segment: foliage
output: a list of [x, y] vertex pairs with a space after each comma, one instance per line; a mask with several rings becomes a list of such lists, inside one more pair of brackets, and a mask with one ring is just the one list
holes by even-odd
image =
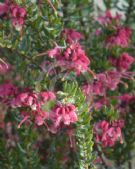
[[[132, 154], [134, 150], [134, 142], [135, 120], [134, 113], [135, 95], [134, 74], [135, 70], [134, 47], [135, 40], [134, 23], [134, 0], [124, 0], [125, 4], [119, 5], [119, 1], [109, 0], [104, 0], [103, 3], [107, 11], [103, 11], [100, 5], [93, 0], [73, 0], [69, 2], [66, 0], [6, 0], [0, 2], [0, 105], [0, 168], [5, 169], [53, 169], [67, 169], [124, 168], [127, 162], [130, 169], [132, 169], [131, 162]], [[119, 13], [112, 14], [114, 9]], [[118, 14], [122, 11], [122, 17]]]

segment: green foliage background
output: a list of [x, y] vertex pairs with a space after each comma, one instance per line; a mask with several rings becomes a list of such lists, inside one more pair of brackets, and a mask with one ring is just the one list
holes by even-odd
[[[57, 11], [56, 13], [49, 5], [46, 0], [42, 1], [43, 5], [41, 6], [33, 1], [33, 3], [29, 0], [25, 0], [25, 4], [20, 0], [15, 0], [18, 4], [25, 7], [27, 11], [27, 19], [25, 27], [21, 33], [13, 29], [10, 23], [6, 21], [0, 20], [0, 45], [1, 57], [7, 59], [15, 67], [15, 71], [11, 72], [10, 75], [14, 80], [14, 83], [22, 87], [25, 86], [29, 86], [34, 89], [39, 90], [48, 89], [50, 84], [48, 77], [42, 72], [39, 66], [43, 59], [46, 60], [46, 55], [41, 57], [36, 55], [44, 53], [49, 49], [53, 47], [55, 42], [64, 47], [64, 41], [60, 37], [61, 30], [64, 28], [74, 28], [83, 34], [84, 38], [82, 44], [91, 61], [91, 69], [98, 73], [108, 69], [109, 65], [107, 61], [106, 61], [109, 55], [114, 54], [118, 55], [121, 51], [121, 49], [117, 49], [113, 51], [108, 51], [103, 45], [104, 36], [99, 38], [94, 36], [93, 35], [96, 29], [99, 25], [95, 22], [95, 16], [102, 13], [102, 9], [95, 5], [94, 0], [51, 0]], [[77, 143], [79, 154], [77, 154], [72, 150], [66, 153], [72, 157], [66, 167], [61, 161], [63, 154], [57, 151], [57, 146], [60, 142], [62, 148], [66, 145], [62, 143], [67, 141], [64, 134], [64, 132], [57, 136], [49, 135], [44, 130], [43, 134], [45, 139], [43, 151], [50, 153], [48, 161], [44, 159], [40, 161], [39, 158], [38, 149], [33, 150], [32, 147], [36, 141], [39, 133], [42, 134], [42, 128], [38, 132], [32, 129], [32, 125], [29, 129], [22, 128], [18, 130], [14, 125], [13, 131], [18, 134], [20, 139], [19, 141], [14, 149], [7, 149], [4, 138], [6, 137], [3, 132], [0, 131], [0, 168], [5, 169], [74, 169], [86, 169], [93, 168], [92, 162], [96, 154], [93, 148], [93, 140], [92, 125], [99, 117], [95, 117], [93, 118], [87, 114], [88, 110], [88, 105], [85, 104], [84, 97], [76, 83], [64, 83], [63, 91], [69, 95], [67, 96], [72, 96], [80, 111], [79, 117], [79, 121], [75, 127], [77, 128], [76, 135]], [[119, 144], [113, 149], [108, 149], [103, 151], [104, 155], [108, 158], [114, 161], [114, 168], [124, 166], [122, 165], [129, 161], [129, 166], [130, 168], [131, 152], [134, 148], [134, 137], [131, 137], [135, 130], [135, 119], [133, 109], [130, 114], [127, 114], [126, 121], [126, 127], [123, 131], [125, 135], [124, 145]], [[108, 9], [114, 8], [125, 13], [125, 17], [123, 20], [123, 25], [131, 26], [134, 31], [135, 28], [135, 0], [125, 0], [128, 6], [118, 6], [118, 0], [104, 0], [104, 4], [107, 10]], [[103, 111], [98, 113], [108, 117], [115, 118], [116, 113], [113, 109], [109, 108], [109, 110], [105, 108]], [[8, 114], [5, 120], [20, 121], [13, 116], [19, 112], [13, 112], [9, 109], [10, 117]], [[134, 92], [135, 85], [134, 81], [129, 84], [128, 92]], [[135, 33], [133, 30], [132, 39], [132, 47], [135, 43]], [[135, 56], [134, 47], [126, 49]], [[8, 76], [0, 77], [0, 81], [9, 79], [9, 75]], [[126, 89], [120, 88], [116, 93], [120, 91], [124, 93]], [[15, 80], [15, 76], [21, 76], [21, 80]], [[107, 168], [104, 163], [100, 168]], [[135, 67], [131, 67], [133, 71], [135, 71]]]

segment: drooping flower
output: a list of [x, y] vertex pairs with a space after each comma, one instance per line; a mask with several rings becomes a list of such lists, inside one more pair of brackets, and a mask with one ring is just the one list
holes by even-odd
[[92, 94], [93, 90], [92, 92], [92, 86], [90, 84], [86, 84], [82, 86], [82, 90], [84, 95], [87, 97]]
[[43, 91], [41, 92], [40, 93], [41, 99], [43, 102], [51, 100], [54, 100], [56, 97], [54, 93], [50, 91]]
[[73, 104], [63, 105], [59, 105], [61, 104], [57, 105], [56, 105], [52, 111], [50, 113], [50, 120], [52, 121], [53, 125], [53, 127], [54, 131], [58, 131], [56, 130], [61, 126], [59, 125], [63, 124], [67, 126], [68, 126], [72, 123], [74, 123], [78, 120], [76, 112], [76, 108]]
[[124, 94], [118, 97], [120, 102], [120, 104], [123, 108], [124, 105], [124, 107], [128, 105], [132, 98], [132, 96], [127, 93]]
[[[10, 104], [11, 107], [14, 108], [20, 108], [21, 113], [22, 117], [22, 119], [19, 124], [18, 127], [19, 127], [26, 121], [33, 121], [36, 126], [40, 126], [45, 125], [48, 129], [48, 127], [45, 120], [48, 118], [48, 113], [43, 110], [42, 106], [46, 104], [48, 101], [53, 100], [56, 98], [55, 94], [53, 92], [49, 91], [43, 91], [39, 93], [34, 92], [29, 89], [25, 89], [24, 91], [19, 93], [15, 95], [15, 97], [11, 99]], [[25, 111], [22, 111], [23, 110]]]
[[18, 107], [29, 107], [33, 110], [36, 110], [38, 106], [37, 97], [38, 96], [34, 93], [28, 92], [23, 92], [25, 93], [21, 93], [16, 96], [18, 97], [13, 98], [12, 102], [11, 100], [11, 105], [13, 108]]
[[125, 121], [123, 119], [119, 119], [115, 121], [110, 122], [112, 123], [110, 124], [114, 127], [120, 126], [118, 127], [123, 128], [125, 125]]
[[45, 125], [47, 128], [48, 130], [47, 122], [46, 124], [46, 119], [48, 119], [48, 113], [43, 111], [40, 109], [32, 111], [29, 112], [23, 111], [21, 113], [22, 119], [18, 125], [18, 128], [20, 128], [22, 124], [26, 122], [29, 123], [30, 123], [31, 120], [36, 126], [40, 126]]
[[98, 97], [98, 99], [94, 101], [93, 106], [94, 109], [99, 110], [104, 106], [109, 106], [110, 104], [110, 100], [107, 98], [104, 97], [100, 99]]
[[121, 70], [125, 70], [125, 71], [129, 69], [132, 63], [135, 61], [134, 58], [127, 53], [123, 53], [120, 57], [119, 59], [118, 57], [117, 64], [117, 68]]
[[126, 53], [122, 53], [119, 58], [116, 58], [110, 57], [110, 63], [118, 69], [116, 70], [123, 71], [127, 71], [133, 63], [135, 60], [134, 58], [127, 53], [125, 52]]
[[117, 13], [114, 17], [112, 14], [110, 10], [106, 10], [104, 15], [103, 16], [99, 16], [97, 19], [97, 20], [100, 24], [105, 25], [112, 24], [112, 20], [113, 21], [113, 25], [115, 20], [115, 24], [119, 24], [121, 18], [121, 14], [119, 14]]
[[35, 111], [35, 123], [38, 127], [39, 126], [45, 125], [47, 128], [48, 130], [48, 126], [46, 122], [46, 119], [48, 119], [48, 113], [44, 111], [40, 110], [39, 109], [36, 113]]
[[110, 123], [104, 120], [102, 121], [101, 121], [95, 124], [94, 129], [95, 138], [97, 143], [99, 143], [104, 147], [110, 147], [114, 146], [115, 142], [120, 141], [121, 144], [123, 142], [122, 137], [121, 128], [123, 127], [123, 123], [120, 123], [119, 120], [117, 124], [116, 120], [114, 123]]
[[104, 96], [105, 96], [106, 92], [108, 89], [111, 90], [115, 90], [120, 82], [121, 74], [114, 70], [110, 70], [103, 73], [100, 73], [96, 75], [96, 79], [94, 80], [92, 84], [88, 84], [84, 86], [83, 85], [83, 89], [82, 87], [84, 93], [87, 97], [93, 94], [95, 95]]
[[9, 6], [5, 3], [0, 3], [0, 18], [6, 17], [9, 11]]
[[71, 70], [75, 71], [78, 76], [80, 73], [88, 71], [89, 69], [88, 67], [90, 63], [90, 61], [86, 55], [84, 51], [80, 45], [79, 43], [73, 43], [63, 51], [63, 50], [59, 48], [55, 48], [49, 51], [48, 55], [56, 59], [58, 63], [59, 66], [71, 71]]
[[113, 91], [114, 90], [118, 87], [118, 83], [119, 84], [121, 79], [121, 75], [120, 72], [119, 72], [115, 70], [110, 70], [106, 72], [107, 80], [107, 88]]
[[120, 96], [118, 96], [119, 103], [117, 107], [118, 107], [119, 111], [121, 114], [121, 115], [125, 115], [127, 112], [130, 113], [134, 112], [135, 108], [135, 96], [127, 93], [124, 94]]
[[50, 49], [48, 52], [48, 56], [52, 58], [56, 57], [56, 58], [60, 56], [61, 55], [61, 51], [60, 48], [56, 47], [54, 49]]
[[88, 65], [89, 67], [90, 62], [84, 51], [78, 43], [74, 43], [76, 44], [69, 45], [71, 46], [65, 50], [62, 58], [59, 59], [62, 61], [66, 61], [65, 64], [66, 67], [67, 63], [69, 64], [69, 69], [71, 69], [76, 70], [74, 71], [78, 74], [80, 74], [80, 72], [84, 72], [88, 70]]
[[124, 48], [126, 48], [128, 45], [131, 34], [131, 29], [128, 27], [117, 27], [115, 33], [112, 33], [114, 34], [108, 36], [106, 42], [107, 42], [107, 46], [111, 47], [118, 46]]
[[65, 29], [62, 31], [62, 35], [67, 42], [67, 43], [71, 43], [75, 41], [78, 41], [84, 37], [78, 32], [73, 29]]
[[16, 86], [15, 87], [12, 83], [8, 82], [4, 82], [6, 83], [0, 85], [0, 97], [4, 99], [12, 97], [16, 94], [18, 90]]
[[24, 25], [25, 22], [26, 12], [25, 8], [15, 5], [11, 5], [10, 10], [11, 11], [12, 23], [15, 28], [20, 31], [21, 30], [23, 25]]
[[94, 80], [92, 86], [94, 95], [95, 94], [96, 95], [100, 95], [101, 96], [105, 95], [106, 91], [106, 87], [107, 81], [106, 75], [104, 73], [101, 73], [97, 74], [97, 79]]

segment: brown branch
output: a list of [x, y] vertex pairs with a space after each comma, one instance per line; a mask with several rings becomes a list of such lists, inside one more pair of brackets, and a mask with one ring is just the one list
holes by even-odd
[[54, 10], [55, 14], [57, 14], [57, 11], [50, 0], [47, 0], [48, 3], [53, 10]]
[[[25, 58], [27, 58], [25, 59], [29, 61], [34, 65], [41, 71], [42, 71], [42, 68], [30, 57], [26, 55], [21, 53], [16, 50], [15, 52], [19, 54], [17, 55], [20, 55]], [[13, 51], [12, 50], [12, 52], [13, 52]]]

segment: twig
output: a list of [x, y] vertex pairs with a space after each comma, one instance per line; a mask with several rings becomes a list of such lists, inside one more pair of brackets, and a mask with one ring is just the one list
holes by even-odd
[[49, 53], [47, 52], [44, 52], [37, 54], [35, 57], [47, 55]]
[[34, 65], [40, 70], [42, 71], [42, 68], [36, 63], [35, 62], [33, 59], [28, 56], [17, 51], [15, 52], [24, 57]]
[[53, 5], [50, 0], [47, 0], [47, 1], [56, 14], [57, 14], [57, 11]]

